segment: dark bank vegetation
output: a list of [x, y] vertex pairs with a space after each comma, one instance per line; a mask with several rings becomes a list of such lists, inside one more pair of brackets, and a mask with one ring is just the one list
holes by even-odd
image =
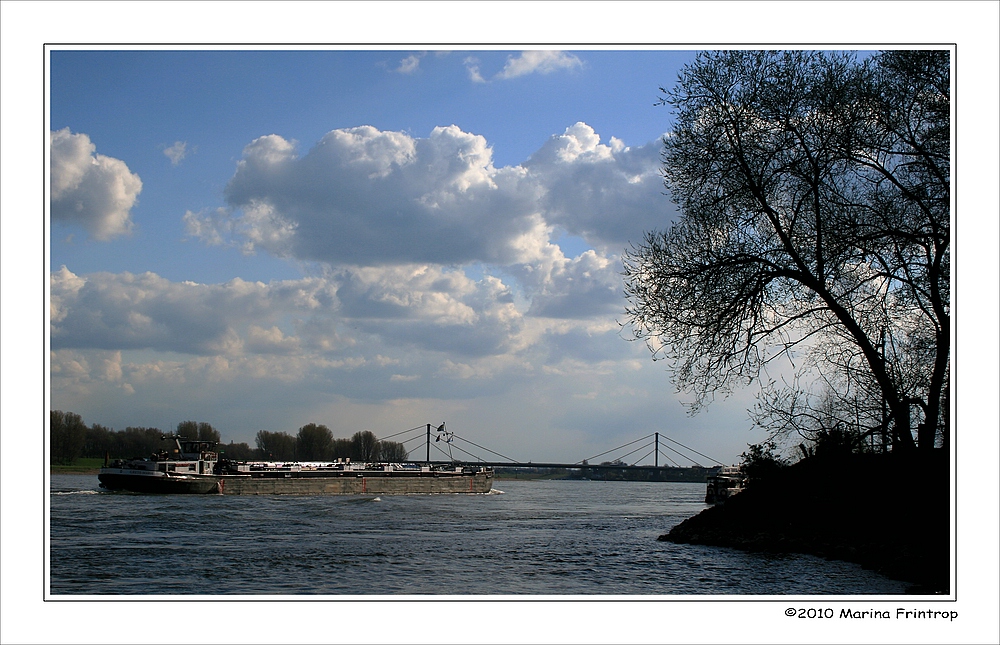
[[[663, 174], [680, 215], [669, 229], [649, 232], [624, 255], [628, 329], [668, 365], [678, 389], [693, 395], [693, 412], [736, 387], [758, 382], [762, 388], [752, 418], [770, 437], [744, 455], [747, 490], [670, 532], [678, 541], [822, 553], [916, 574], [922, 558], [934, 581], [947, 564], [949, 515], [951, 303], [950, 280], [950, 51], [898, 50], [863, 56], [839, 52], [781, 51], [726, 51], [701, 53], [660, 101], [673, 110], [674, 126], [664, 140]], [[795, 372], [781, 378], [768, 378], [778, 364]]]
[[[402, 444], [390, 441], [381, 441], [370, 431], [355, 432], [351, 438], [334, 438], [332, 432], [324, 425], [310, 423], [300, 428], [295, 436], [285, 432], [258, 431], [256, 438], [256, 447], [252, 448], [246, 443], [220, 443], [219, 448], [222, 457], [234, 460], [322, 461], [348, 458], [354, 461], [405, 461], [407, 457], [406, 449]], [[50, 412], [50, 464], [57, 466], [81, 465], [80, 460], [135, 458], [148, 457], [164, 448], [162, 438], [166, 433], [159, 428], [129, 427], [117, 431], [95, 423], [88, 427], [77, 413], [54, 410]], [[185, 438], [221, 442], [221, 435], [210, 423], [183, 420], [172, 433]]]
[[949, 463], [944, 452], [911, 452], [816, 455], [774, 470], [722, 504], [714, 506], [672, 528], [660, 541], [718, 546], [773, 553], [803, 553], [858, 563], [889, 577], [912, 583], [911, 592], [926, 594], [949, 593], [950, 551], [950, 522]]
[[950, 463], [946, 451], [884, 451], [840, 430], [822, 431], [798, 445], [791, 458], [782, 456], [772, 440], [751, 446], [743, 453], [740, 466], [746, 478], [745, 490], [674, 527], [661, 541], [719, 546], [774, 553], [797, 552], [854, 562], [890, 577], [912, 583], [911, 592], [926, 594], [948, 593], [950, 582]]

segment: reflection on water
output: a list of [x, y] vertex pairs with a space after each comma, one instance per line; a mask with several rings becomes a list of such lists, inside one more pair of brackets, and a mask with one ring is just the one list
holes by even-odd
[[51, 476], [50, 587], [51, 594], [140, 594], [521, 595], [862, 594], [902, 594], [907, 586], [851, 564], [801, 555], [771, 556], [720, 548], [657, 542], [655, 538], [703, 508], [704, 485], [684, 483], [498, 480], [494, 494], [360, 497], [159, 496], [103, 492], [98, 488], [96, 476], [55, 475]]

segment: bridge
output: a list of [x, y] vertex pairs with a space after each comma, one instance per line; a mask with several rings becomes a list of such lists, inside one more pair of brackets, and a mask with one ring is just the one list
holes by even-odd
[[[658, 432], [653, 433], [573, 463], [520, 461], [501, 454], [447, 430], [445, 423], [438, 426], [428, 424], [383, 437], [378, 440], [393, 440], [407, 447], [408, 459], [429, 464], [452, 464], [459, 463], [495, 467], [521, 469], [575, 469], [593, 471], [644, 471], [654, 473], [681, 469], [690, 470], [715, 470], [723, 463]], [[704, 464], [691, 455], [702, 457], [708, 465]], [[653, 464], [641, 463], [652, 457]], [[602, 456], [604, 461], [597, 463], [591, 463]], [[660, 465], [661, 456], [669, 465]], [[485, 458], [481, 455], [483, 451], [491, 456]], [[436, 451], [432, 460], [432, 448]], [[689, 463], [682, 465], [678, 460]], [[457, 458], [455, 452], [461, 453]]]

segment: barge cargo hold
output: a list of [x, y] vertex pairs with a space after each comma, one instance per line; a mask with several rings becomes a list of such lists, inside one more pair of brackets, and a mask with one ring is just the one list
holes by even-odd
[[438, 465], [403, 463], [297, 462], [291, 463], [261, 462], [236, 462], [218, 458], [213, 442], [197, 441], [171, 436], [177, 448], [170, 452], [162, 451], [147, 459], [119, 460], [105, 465], [98, 474], [101, 487], [107, 490], [165, 494], [292, 495], [375, 495], [461, 493], [487, 493], [491, 491], [494, 474], [492, 468], [457, 464]]

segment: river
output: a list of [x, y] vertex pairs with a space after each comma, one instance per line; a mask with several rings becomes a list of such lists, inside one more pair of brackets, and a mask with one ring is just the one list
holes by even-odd
[[129, 595], [449, 595], [788, 595], [903, 594], [907, 586], [852, 564], [804, 555], [764, 555], [723, 548], [656, 542], [656, 537], [703, 509], [704, 485], [687, 483], [497, 480], [490, 495], [363, 496], [160, 496], [102, 492], [94, 475], [51, 475], [49, 590], [50, 596]]

